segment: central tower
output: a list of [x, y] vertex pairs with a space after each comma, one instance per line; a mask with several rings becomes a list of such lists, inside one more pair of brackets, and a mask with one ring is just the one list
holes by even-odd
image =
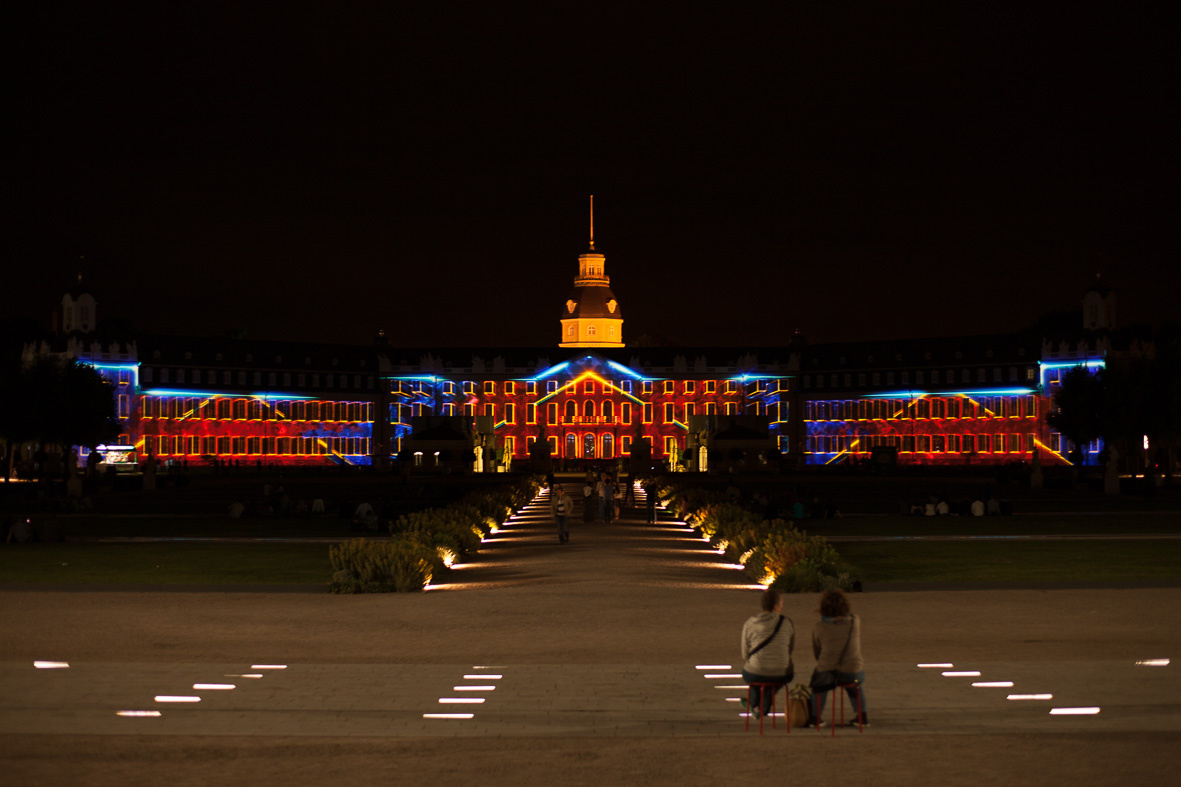
[[623, 347], [622, 334], [623, 319], [617, 302], [609, 287], [610, 281], [605, 272], [605, 256], [595, 250], [593, 234], [593, 194], [590, 198], [590, 235], [589, 250], [579, 256], [579, 272], [574, 281], [574, 286], [564, 306], [561, 321], [562, 336], [559, 347]]

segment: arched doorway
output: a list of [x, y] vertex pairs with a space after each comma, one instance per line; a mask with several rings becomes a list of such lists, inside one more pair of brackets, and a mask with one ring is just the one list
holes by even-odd
[[566, 443], [565, 458], [576, 458], [578, 444], [577, 435], [572, 432], [567, 434], [566, 439]]
[[582, 456], [588, 459], [592, 459], [596, 456], [595, 445], [595, 435], [592, 433], [588, 433], [583, 436], [583, 451]]
[[602, 438], [602, 457], [605, 459], [609, 459], [613, 457], [614, 453], [614, 446], [613, 435], [609, 434], [605, 434]]

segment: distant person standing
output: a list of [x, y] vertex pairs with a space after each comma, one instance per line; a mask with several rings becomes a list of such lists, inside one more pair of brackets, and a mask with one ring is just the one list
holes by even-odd
[[615, 507], [615, 485], [612, 479], [608, 476], [604, 480], [602, 487], [602, 494], [605, 499], [605, 504], [602, 508], [605, 513], [605, 520], [608, 524], [613, 520], [613, 516]]
[[557, 527], [559, 543], [567, 543], [569, 539], [568, 518], [573, 506], [573, 502], [562, 487], [557, 487], [552, 497], [551, 508]]
[[594, 514], [594, 488], [589, 478], [584, 484], [583, 491], [584, 506], [583, 513], [583, 519], [584, 523], [589, 523], [593, 522]]
[[656, 503], [657, 493], [654, 484], [650, 483], [645, 486], [647, 523], [656, 523]]

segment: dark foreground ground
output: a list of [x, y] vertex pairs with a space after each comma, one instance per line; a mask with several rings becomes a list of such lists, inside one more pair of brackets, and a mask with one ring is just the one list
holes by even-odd
[[[843, 728], [834, 738], [809, 730], [744, 732], [736, 704], [735, 673], [739, 627], [757, 604], [757, 589], [676, 525], [574, 525], [571, 544], [559, 545], [548, 522], [527, 517], [510, 527], [448, 585], [424, 594], [338, 597], [312, 593], [0, 591], [0, 772], [10, 784], [309, 784], [383, 781], [467, 784], [711, 784], [749, 782], [895, 784], [1167, 784], [1181, 734], [1181, 684], [1174, 667], [1137, 666], [1136, 661], [1171, 657], [1181, 649], [1180, 588], [875, 592], [852, 597], [863, 623], [871, 727], [862, 734]], [[469, 720], [428, 720], [460, 686], [492, 682], [463, 676], [502, 675]], [[796, 680], [805, 679], [814, 664], [808, 644], [817, 598], [793, 595], [785, 607], [796, 627]], [[980, 678], [947, 677], [916, 665], [937, 661], [982, 673]], [[202, 703], [183, 707], [154, 703], [157, 694], [201, 695]], [[1100, 707], [1096, 716], [1052, 716], [1050, 707]], [[117, 709], [164, 709], [161, 718], [117, 718]], [[196, 691], [193, 682], [236, 681], [234, 691]], [[1007, 701], [1007, 692], [1051, 693], [1050, 701]], [[69, 670], [34, 670], [36, 659], [68, 661]], [[1014, 688], [971, 687], [978, 680], [1012, 680]], [[246, 672], [257, 664], [287, 666], [285, 670]]]

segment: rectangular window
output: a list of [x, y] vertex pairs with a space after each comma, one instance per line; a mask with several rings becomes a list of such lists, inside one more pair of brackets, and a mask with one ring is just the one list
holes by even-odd
[[695, 381], [691, 380], [686, 380], [684, 383], [684, 394], [693, 394], [695, 391]]
[[550, 380], [546, 382], [546, 389], [547, 393], [556, 393], [557, 389], [557, 380]]
[[622, 391], [630, 394], [632, 391], [632, 381], [627, 379], [619, 381], [619, 387]]
[[684, 407], [685, 417], [685, 422], [688, 423], [688, 419], [695, 414], [695, 403], [686, 403]]
[[650, 403], [643, 404], [642, 422], [645, 424], [649, 424], [653, 422], [653, 405]]
[[475, 413], [475, 404], [464, 404], [464, 415], [467, 417], [474, 417]]
[[572, 379], [567, 382], [565, 388], [565, 392], [570, 395], [577, 395], [577, 386], [575, 381]]
[[671, 380], [665, 380], [663, 384], [663, 392], [667, 394], [671, 394], [675, 393], [675, 381]]
[[485, 403], [484, 408], [483, 415], [493, 417], [495, 420], [495, 404], [489, 403]]
[[475, 394], [475, 383], [472, 381], [463, 381], [463, 392], [466, 394]]
[[504, 421], [509, 424], [515, 424], [515, 405], [511, 403], [503, 404], [504, 417]]
[[704, 390], [704, 394], [716, 394], [716, 381], [708, 380], [703, 382]]
[[902, 452], [908, 452], [913, 453], [915, 449], [915, 435], [902, 435]]
[[665, 403], [663, 410], [663, 419], [664, 423], [672, 423], [675, 419], [675, 403]]
[[536, 424], [536, 404], [526, 404], [526, 424]]
[[504, 384], [504, 395], [515, 395], [515, 381], [506, 381]]
[[631, 451], [632, 437], [628, 435], [621, 436], [621, 454], [626, 455], [630, 455]]
[[593, 380], [588, 379], [584, 381], [584, 385], [583, 390], [584, 394], [595, 394], [595, 384]]
[[938, 453], [946, 452], [946, 440], [944, 435], [933, 435], [931, 439], [932, 441], [932, 451]]
[[484, 381], [483, 388], [483, 392], [487, 395], [496, 393], [496, 386], [494, 381]]
[[726, 402], [724, 405], [724, 415], [737, 415], [737, 404], [733, 402]]
[[653, 383], [650, 381], [642, 381], [642, 394], [652, 394], [653, 390]]
[[717, 406], [715, 402], [706, 402], [703, 406], [705, 415], [716, 415]]
[[548, 440], [550, 448], [550, 452], [551, 456], [559, 456], [559, 442], [557, 436], [548, 436]]
[[626, 401], [620, 404], [621, 419], [621, 423], [626, 424], [631, 424], [632, 403]]
[[528, 381], [526, 384], [526, 395], [537, 395], [537, 386], [536, 381]]
[[679, 454], [677, 438], [675, 437], [665, 437], [664, 444], [664, 451], [666, 455], [673, 459], [679, 459]]

